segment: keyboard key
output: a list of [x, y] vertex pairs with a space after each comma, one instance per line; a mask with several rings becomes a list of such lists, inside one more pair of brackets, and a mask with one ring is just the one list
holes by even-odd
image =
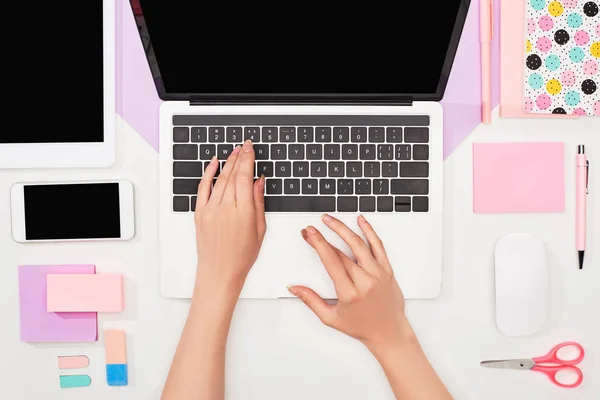
[[429, 143], [429, 128], [425, 127], [407, 127], [404, 131], [404, 141], [407, 143]]
[[283, 188], [283, 183], [282, 179], [267, 179], [265, 183], [266, 187], [266, 193], [269, 194], [282, 194]]
[[306, 146], [306, 158], [309, 160], [319, 160], [323, 159], [322, 154], [322, 145], [320, 144], [309, 144], [307, 145]]
[[429, 177], [429, 163], [425, 162], [400, 162], [400, 177]]
[[227, 127], [226, 130], [226, 141], [230, 143], [241, 143], [243, 134], [242, 129], [241, 127]]
[[[215, 173], [214, 177], [216, 178], [219, 176], [222, 169], [222, 166], [224, 166], [224, 163], [223, 165], [219, 164]], [[205, 161], [204, 164], [204, 169], [206, 172], [206, 170], [210, 164], [210, 161]]]
[[192, 144], [173, 144], [173, 158], [176, 160], [198, 160], [198, 145]]
[[203, 176], [203, 172], [204, 170], [202, 162], [173, 162], [173, 177], [195, 177], [199, 178]]
[[329, 171], [328, 176], [331, 177], [344, 177], [345, 175], [345, 167], [344, 162], [329, 162]]
[[378, 162], [365, 162], [364, 165], [364, 176], [366, 177], [375, 178], [380, 176], [380, 163]]
[[425, 195], [429, 193], [429, 181], [426, 179], [393, 179], [391, 182], [391, 193], [396, 195]]
[[346, 196], [344, 197], [338, 197], [337, 200], [337, 211], [340, 212], [357, 212], [358, 210], [358, 197], [352, 196]]
[[388, 195], [389, 193], [389, 180], [387, 179], [374, 179], [372, 188], [373, 190], [373, 194], [378, 195]]
[[358, 145], [354, 144], [344, 144], [346, 145], [342, 145], [342, 159], [347, 160], [358, 160]]
[[371, 194], [371, 180], [369, 179], [358, 179], [354, 181], [355, 185], [355, 194], [359, 194], [362, 195], [367, 194]]
[[191, 130], [191, 141], [195, 143], [203, 143], [207, 142], [207, 128], [205, 127], [192, 127]]
[[276, 127], [263, 127], [262, 130], [262, 141], [268, 143], [277, 143], [278, 141], [278, 128]]
[[175, 194], [190, 195], [197, 194], [198, 190], [198, 186], [200, 182], [200, 179], [173, 179], [173, 193]]
[[258, 142], [260, 141], [259, 134], [260, 136], [259, 127], [245, 127], [244, 130], [244, 141], [249, 139], [250, 140], [254, 143]]
[[337, 143], [345, 143], [350, 142], [350, 131], [348, 127], [334, 127], [333, 130], [333, 141]]
[[288, 156], [290, 160], [303, 160], [305, 155], [304, 154], [304, 145], [302, 144], [290, 144], [288, 147]]
[[416, 160], [428, 160], [429, 158], [429, 146], [427, 145], [414, 145], [413, 148], [413, 159]]
[[428, 212], [429, 208], [429, 199], [430, 198], [426, 197], [415, 196], [413, 199], [413, 211], [416, 212]]
[[234, 149], [233, 145], [229, 144], [219, 144], [217, 147], [217, 157], [221, 160], [226, 160]]
[[405, 196], [399, 196], [395, 197], [395, 211], [398, 212], [410, 212], [411, 210], [411, 197]]
[[370, 127], [369, 130], [369, 142], [374, 143], [381, 143], [385, 142], [385, 129], [382, 127]]
[[331, 127], [317, 127], [316, 130], [316, 136], [315, 141], [318, 142], [331, 142], [332, 132]]
[[192, 196], [191, 199], [191, 211], [194, 212], [195, 212], [197, 203], [197, 196]]
[[359, 211], [362, 212], [375, 212], [376, 210], [376, 198], [374, 197], [360, 197], [359, 200]]
[[382, 212], [390, 212], [394, 211], [394, 198], [390, 196], [380, 196], [382, 197], [377, 197], [377, 211]]
[[385, 144], [383, 145], [378, 145], [378, 159], [381, 160], [393, 160], [394, 158], [394, 152], [393, 145], [389, 144]]
[[327, 175], [327, 163], [323, 162], [311, 162], [311, 176], [314, 177], [326, 177]]
[[314, 195], [318, 194], [318, 180], [316, 179], [303, 179], [302, 182], [302, 194], [307, 195]]
[[271, 145], [271, 159], [276, 160], [286, 160], [287, 158], [287, 145], [283, 144], [275, 144]]
[[309, 175], [309, 162], [303, 161], [297, 161], [293, 163], [293, 176], [296, 177], [308, 177]]
[[383, 162], [381, 167], [382, 169], [382, 177], [398, 177], [398, 163], [396, 162]]
[[223, 127], [209, 127], [209, 142], [218, 143], [226, 142], [225, 141], [225, 128]]
[[410, 160], [411, 158], [411, 145], [396, 145], [395, 148], [395, 159], [398, 160]]
[[291, 171], [291, 162], [287, 161], [280, 161], [275, 163], [275, 176], [280, 177], [290, 177], [292, 176]]
[[402, 143], [402, 128], [400, 127], [389, 127], [386, 129], [387, 135], [387, 140], [385, 140], [389, 143]]
[[265, 196], [265, 211], [270, 212], [316, 212], [320, 213], [335, 212], [336, 204], [336, 198], [333, 196]]
[[346, 176], [349, 177], [362, 177], [362, 163], [360, 162], [348, 162], [346, 165]]
[[360, 159], [363, 160], [375, 160], [376, 158], [376, 146], [371, 144], [362, 144], [364, 145], [360, 145]]
[[274, 175], [274, 169], [273, 162], [269, 161], [264, 161], [266, 162], [258, 162], [257, 165], [257, 172], [259, 176], [262, 175], [266, 177], [273, 177]]
[[298, 130], [298, 142], [307, 143], [313, 142], [314, 140], [314, 128], [312, 127], [299, 127]]
[[208, 145], [200, 145], [200, 159], [203, 160], [211, 160], [216, 153], [216, 146], [214, 145], [210, 145], [206, 144]]
[[366, 143], [367, 141], [367, 128], [365, 127], [352, 127], [351, 130], [351, 141], [354, 143]]
[[353, 193], [353, 188], [354, 184], [352, 179], [338, 179], [337, 184], [337, 193], [340, 195], [352, 195]]
[[284, 194], [300, 194], [300, 179], [285, 179], [284, 182]]
[[176, 212], [188, 212], [189, 210], [190, 202], [189, 197], [185, 196], [174, 196], [173, 199], [173, 211]]
[[190, 141], [190, 135], [189, 128], [187, 127], [174, 127], [173, 130], [173, 142], [178, 143], [186, 143]]
[[291, 127], [284, 127], [280, 128], [280, 142], [288, 143], [297, 141], [296, 140], [296, 132], [295, 128]]
[[268, 160], [269, 158], [269, 145], [265, 144], [256, 144], [252, 147], [254, 147], [255, 155], [255, 159], [258, 160]]
[[341, 155], [341, 152], [340, 145], [336, 144], [325, 144], [324, 147], [324, 156], [325, 160], [339, 160]]
[[321, 180], [320, 181], [320, 194], [335, 194], [336, 192], [336, 183], [334, 179], [323, 179]]

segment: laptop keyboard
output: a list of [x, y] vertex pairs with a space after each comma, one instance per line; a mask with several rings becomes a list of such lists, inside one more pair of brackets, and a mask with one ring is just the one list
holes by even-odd
[[317, 115], [276, 116], [208, 115], [175, 115], [173, 119], [173, 212], [190, 212], [195, 210], [197, 188], [204, 170], [215, 154], [221, 160], [219, 171], [223, 168], [226, 159], [236, 146], [250, 138], [253, 142], [256, 156], [255, 177], [265, 174], [265, 210], [269, 212], [429, 212], [429, 115], [364, 116], [354, 115], [339, 116]]

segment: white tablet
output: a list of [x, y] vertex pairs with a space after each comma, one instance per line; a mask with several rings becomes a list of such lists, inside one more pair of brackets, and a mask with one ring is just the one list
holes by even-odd
[[23, 7], [22, 17], [28, 33], [16, 33], [20, 38], [18, 54], [12, 54], [12, 60], [19, 63], [21, 73], [27, 77], [17, 83], [28, 100], [26, 104], [16, 103], [11, 108], [18, 108], [21, 118], [17, 118], [17, 123], [0, 133], [0, 168], [55, 168], [78, 167], [110, 167], [115, 159], [115, 0], [90, 0], [82, 2], [17, 2], [15, 7]]

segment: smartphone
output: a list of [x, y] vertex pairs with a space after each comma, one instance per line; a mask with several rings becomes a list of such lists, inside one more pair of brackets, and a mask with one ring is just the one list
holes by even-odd
[[93, 241], [104, 240], [130, 240], [134, 235], [135, 230], [134, 217], [134, 191], [132, 182], [121, 180], [116, 181], [45, 183], [17, 183], [11, 187], [11, 197], [12, 237], [18, 242]]

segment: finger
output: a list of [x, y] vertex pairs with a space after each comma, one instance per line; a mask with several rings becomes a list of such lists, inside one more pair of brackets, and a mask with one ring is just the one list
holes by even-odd
[[239, 158], [240, 146], [236, 146], [232, 152], [229, 156], [226, 163], [217, 180], [213, 189], [211, 199], [211, 203], [217, 204], [221, 203], [225, 190], [229, 182], [230, 177], [232, 172], [236, 165]]
[[236, 180], [237, 182], [237, 177], [240, 171], [242, 158], [245, 153], [244, 148], [249, 140], [247, 140], [239, 150], [238, 159], [229, 177], [229, 183], [225, 189], [223, 196], [222, 203], [229, 204], [236, 204], [236, 193], [237, 187]]
[[235, 183], [236, 185], [236, 202], [240, 207], [250, 209], [254, 206], [254, 190], [253, 190], [255, 162], [255, 154], [252, 143], [249, 139], [243, 144], [239, 162], [240, 164]]
[[289, 292], [303, 301], [325, 325], [332, 326], [335, 321], [335, 313], [334, 306], [328, 304], [315, 292], [311, 289], [303, 286], [294, 286], [292, 287], [288, 287]]
[[365, 236], [367, 240], [370, 247], [372, 253], [375, 258], [380, 266], [386, 269], [391, 269], [386, 251], [384, 245], [382, 241], [375, 231], [370, 223], [366, 219], [364, 216], [360, 215], [358, 218], [358, 224]]
[[264, 200], [265, 176], [261, 174], [261, 176], [254, 184], [254, 200], [255, 208], [257, 219], [257, 227], [259, 232], [264, 236], [266, 229], [266, 220]]
[[379, 272], [373, 255], [364, 241], [354, 232], [341, 221], [327, 214], [324, 214], [323, 219], [324, 223], [331, 229], [347, 244], [354, 255], [359, 265], [365, 269], [368, 273], [375, 273]]
[[344, 266], [338, 256], [336, 250], [322, 235], [316, 228], [310, 226], [301, 232], [303, 237], [316, 251], [333, 282], [339, 297], [343, 293], [347, 293], [353, 290], [354, 285]]
[[357, 287], [358, 286], [358, 282], [362, 281], [367, 276], [366, 272], [344, 253], [340, 250], [334, 247], [335, 251], [346, 270], [348, 274]]
[[205, 207], [211, 197], [211, 193], [212, 183], [218, 167], [218, 161], [215, 155], [211, 160], [205, 171], [203, 176], [198, 187], [197, 200], [196, 208], [196, 212], [201, 209]]

